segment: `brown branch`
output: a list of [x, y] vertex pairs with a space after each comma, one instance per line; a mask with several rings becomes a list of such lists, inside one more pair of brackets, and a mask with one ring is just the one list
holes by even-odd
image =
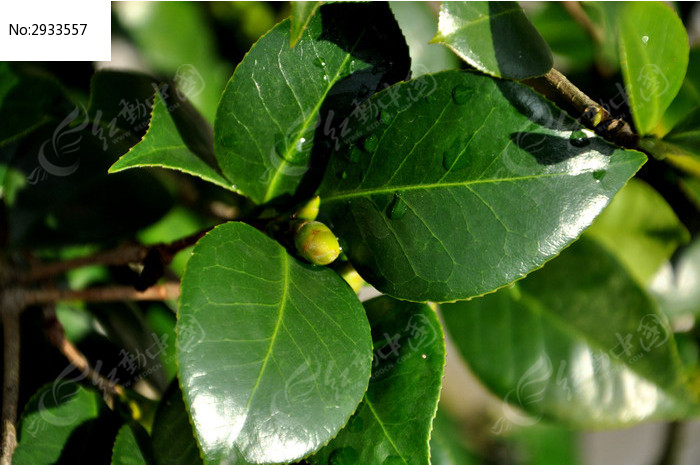
[[44, 317], [46, 321], [46, 332], [48, 340], [66, 357], [68, 361], [96, 386], [101, 389], [106, 396], [111, 399], [115, 396], [123, 397], [125, 393], [124, 388], [120, 385], [104, 377], [92, 368], [89, 362], [82, 352], [69, 340], [65, 336], [65, 331], [62, 325], [56, 316], [55, 310], [48, 305], [44, 312]]
[[5, 292], [10, 294], [18, 303], [21, 309], [34, 305], [44, 305], [62, 301], [104, 302], [115, 301], [130, 301], [159, 300], [177, 299], [179, 295], [179, 282], [170, 282], [150, 287], [143, 291], [138, 291], [130, 286], [115, 286], [90, 288], [83, 290], [57, 289], [53, 288], [35, 289], [12, 289]]
[[20, 275], [19, 283], [28, 283], [40, 281], [66, 272], [74, 269], [91, 265], [97, 265], [114, 266], [142, 262], [150, 255], [156, 254], [164, 265], [168, 265], [179, 251], [193, 245], [212, 228], [208, 228], [191, 235], [170, 243], [166, 243], [149, 246], [131, 244], [118, 247], [112, 250], [104, 251], [87, 256], [59, 262], [38, 264], [33, 266], [26, 272]]
[[20, 326], [19, 322], [21, 309], [18, 302], [4, 297], [0, 300], [3, 329], [4, 355], [3, 360], [4, 364], [3, 381], [2, 414], [2, 457], [0, 461], [1, 465], [10, 465], [13, 454], [17, 444], [16, 437], [16, 426], [19, 390], [20, 340]]
[[595, 130], [597, 134], [611, 142], [627, 148], [638, 148], [639, 136], [634, 133], [628, 123], [620, 119], [615, 118], [602, 106], [590, 98], [573, 84], [560, 72], [553, 68], [548, 73], [540, 77], [523, 81], [559, 105], [572, 107], [578, 114], [578, 120]]
[[565, 1], [561, 3], [568, 13], [588, 34], [597, 44], [602, 44], [604, 40], [601, 32], [592, 22], [579, 1]]

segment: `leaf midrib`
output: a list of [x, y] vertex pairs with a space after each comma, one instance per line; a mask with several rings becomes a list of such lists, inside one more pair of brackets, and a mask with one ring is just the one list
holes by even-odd
[[282, 298], [281, 296], [280, 310], [277, 321], [270, 340], [270, 344], [253, 387], [244, 412], [243, 415], [247, 419], [253, 400], [258, 388], [268, 362], [272, 354], [272, 350], [277, 339], [278, 332], [281, 325], [288, 296], [289, 268], [289, 261], [286, 252], [283, 250], [281, 254], [283, 264], [282, 269], [283, 279]]
[[383, 422], [372, 405], [371, 401], [369, 399], [365, 393], [364, 401], [375, 418], [377, 422], [381, 428], [384, 434], [387, 439], [404, 463], [408, 464], [408, 462], [401, 452], [400, 452], [389, 433], [386, 429]]
[[546, 178], [564, 176], [577, 176], [588, 173], [592, 173], [595, 170], [591, 170], [574, 174], [566, 172], [544, 174], [506, 178], [490, 179], [478, 179], [456, 182], [406, 185], [393, 187], [383, 187], [365, 189], [323, 197], [324, 202], [329, 202], [343, 200], [350, 198], [376, 195], [379, 194], [392, 194], [398, 192], [402, 192], [416, 190], [426, 190], [456, 187], [466, 187], [471, 185], [486, 184], [505, 182], [515, 182], [525, 180]]
[[[280, 164], [275, 172], [266, 189], [263, 199], [263, 203], [269, 201], [272, 197], [279, 181], [280, 175], [289, 163], [287, 160], [295, 149], [300, 140], [302, 135], [308, 130], [310, 124], [315, 118], [331, 88], [337, 83], [340, 78], [341, 73], [345, 68], [348, 61], [352, 55], [364, 34], [365, 29], [363, 29], [357, 40], [346, 55], [333, 78], [329, 82], [324, 92], [298, 131], [294, 141], [286, 147], [285, 156], [283, 156]], [[314, 46], [314, 50], [318, 59], [320, 57], [316, 51]], [[290, 85], [290, 90], [296, 98], [296, 96]], [[285, 74], [280, 70], [283, 75]]]

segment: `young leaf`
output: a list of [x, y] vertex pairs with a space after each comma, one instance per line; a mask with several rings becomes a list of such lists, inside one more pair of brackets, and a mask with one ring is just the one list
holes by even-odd
[[671, 207], [658, 192], [641, 180], [633, 179], [619, 191], [611, 203], [595, 221], [585, 234], [596, 239], [602, 244], [626, 266], [629, 273], [645, 288], [662, 264], [668, 260], [679, 245], [686, 243], [689, 239], [689, 233], [677, 217]]
[[222, 96], [215, 124], [215, 151], [224, 175], [243, 193], [257, 203], [263, 203], [284, 194], [293, 194], [312, 163], [323, 164], [341, 128], [337, 127], [356, 104], [387, 84], [406, 78], [409, 72], [408, 50], [402, 35], [387, 5], [382, 3], [340, 3], [322, 6], [312, 18], [295, 48], [290, 47], [290, 25], [288, 20], [283, 21], [257, 42], [236, 69]]
[[196, 245], [183, 278], [177, 329], [177, 347], [180, 383], [206, 463], [276, 463], [296, 460], [308, 455], [330, 440], [347, 421], [361, 400], [369, 379], [372, 353], [369, 326], [362, 306], [351, 288], [331, 269], [304, 264], [289, 256], [283, 247], [252, 227], [241, 223], [228, 223], [214, 229]]
[[687, 69], [689, 52], [688, 37], [681, 21], [672, 9], [661, 2], [629, 2], [619, 13], [618, 38], [622, 71], [631, 111], [637, 131], [642, 135], [650, 133], [655, 127], [681, 87]]
[[163, 396], [157, 410], [152, 429], [152, 441], [154, 464], [159, 465], [201, 465], [202, 461], [198, 445], [196, 441], [184, 402], [182, 394], [177, 381], [174, 381]]
[[515, 79], [522, 79], [546, 74], [552, 67], [553, 61], [552, 53], [547, 44], [527, 18], [517, 2], [494, 2], [470, 1], [468, 2], [443, 2], [440, 11], [438, 33], [432, 41], [445, 44], [472, 66], [486, 73], [494, 76]]
[[291, 4], [291, 13], [290, 20], [291, 24], [290, 35], [290, 46], [294, 47], [301, 37], [313, 16], [322, 3], [321, 1], [293, 1]]
[[234, 186], [223, 177], [215, 160], [204, 156], [202, 151], [198, 154], [192, 151], [187, 145], [180, 134], [161, 95], [156, 92], [151, 119], [147, 133], [140, 142], [133, 147], [115, 163], [110, 167], [109, 172], [114, 173], [137, 167], [161, 167], [181, 171], [198, 177], [230, 190], [236, 190]]
[[[506, 401], [537, 416], [543, 415], [572, 426], [585, 428], [618, 427], [656, 419], [686, 418], [698, 410], [696, 401], [687, 389], [672, 331], [649, 297], [605, 249], [588, 239], [581, 239], [541, 270], [512, 287], [471, 301], [442, 305], [443, 313], [448, 330], [463, 357], [483, 383]], [[505, 411], [504, 421], [518, 421], [512, 414]]]
[[[41, 389], [26, 403], [19, 429], [18, 444], [14, 454], [12, 463], [16, 465], [52, 465], [62, 460], [66, 463], [80, 463], [81, 451], [91, 441], [102, 443], [105, 436], [111, 436], [105, 445], [108, 452], [115, 433], [110, 432], [110, 427], [103, 422], [99, 425], [100, 417], [107, 409], [98, 391], [86, 389], [76, 383], [58, 381]], [[90, 431], [100, 425], [100, 431]]]
[[372, 98], [365, 106], [382, 109], [376, 129], [368, 135], [363, 121], [353, 119], [347, 127], [349, 145], [332, 157], [320, 190], [321, 204], [353, 265], [366, 280], [381, 291], [398, 298], [421, 301], [446, 301], [469, 298], [489, 292], [520, 278], [556, 255], [584, 230], [646, 159], [638, 152], [620, 150], [588, 132], [530, 88], [516, 83], [458, 71], [449, 71], [398, 84]]
[[359, 407], [347, 424], [330, 443], [308, 460], [311, 464], [344, 463], [383, 464], [430, 464], [429, 440], [441, 387], [445, 360], [445, 344], [441, 326], [434, 310], [427, 305], [400, 301], [384, 296], [370, 300], [364, 304], [370, 322], [375, 349], [374, 364], [368, 389]]
[[677, 95], [668, 108], [664, 113], [661, 122], [654, 132], [660, 135], [666, 134], [680, 121], [695, 108], [700, 107], [700, 47], [696, 46], [690, 50], [687, 70], [686, 75], [680, 90]]
[[117, 435], [114, 444], [111, 465], [153, 465], [150, 438], [148, 434], [141, 425], [134, 423], [129, 423], [122, 426]]

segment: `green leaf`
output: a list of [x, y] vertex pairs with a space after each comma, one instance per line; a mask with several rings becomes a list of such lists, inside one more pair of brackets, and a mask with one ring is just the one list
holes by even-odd
[[321, 1], [291, 1], [291, 13], [290, 20], [291, 24], [290, 35], [290, 46], [294, 47], [301, 37], [313, 16], [322, 3]]
[[700, 160], [700, 108], [697, 108], [691, 112], [672, 129], [663, 139], [664, 142], [673, 146], [674, 150], [672, 153], [683, 155], [690, 155], [695, 157]]
[[136, 167], [161, 167], [176, 170], [196, 176], [230, 190], [236, 190], [223, 176], [215, 160], [208, 160], [206, 156], [193, 152], [187, 145], [181, 136], [160, 94], [156, 94], [150, 123], [147, 133], [140, 142], [133, 147], [115, 163], [110, 167], [109, 172], [113, 173]]
[[673, 317], [685, 314], [691, 314], [700, 315], [700, 239], [696, 239], [678, 255], [678, 260], [673, 264], [663, 269], [655, 279], [651, 286], [651, 290], [662, 308], [668, 315]]
[[90, 439], [95, 440], [88, 432], [97, 426], [99, 417], [104, 413], [106, 406], [97, 391], [86, 389], [75, 383], [57, 381], [40, 389], [27, 403], [24, 409], [19, 430], [18, 445], [13, 457], [13, 465], [52, 465], [61, 460], [65, 463], [71, 463], [70, 458], [78, 459], [77, 455]]
[[[609, 253], [594, 241], [581, 239], [541, 270], [512, 287], [468, 302], [442, 305], [446, 326], [460, 352], [472, 370], [487, 387], [505, 400], [537, 416], [543, 415], [568, 425], [585, 428], [618, 427], [651, 420], [685, 418], [697, 412], [697, 406], [685, 386], [685, 379], [671, 328], [648, 296]], [[517, 422], [523, 417], [504, 410], [504, 421]]]
[[238, 66], [221, 99], [215, 125], [215, 150], [223, 173], [240, 191], [257, 203], [263, 203], [284, 194], [294, 194], [312, 163], [323, 164], [342, 127], [337, 127], [357, 103], [385, 85], [405, 78], [409, 72], [408, 50], [400, 31], [387, 5], [382, 3], [362, 4], [343, 3], [322, 6], [318, 14], [314, 15], [296, 47], [291, 48], [289, 42], [290, 26], [288, 20], [283, 21], [258, 41]]
[[678, 92], [683, 82], [688, 64], [689, 47], [687, 34], [680, 19], [670, 7], [660, 2], [630, 2], [623, 7], [618, 16], [618, 38], [622, 71], [633, 119], [638, 132], [643, 135], [651, 133]]
[[626, 266], [629, 273], [645, 288], [662, 264], [668, 260], [679, 245], [689, 241], [689, 232], [678, 219], [671, 207], [658, 192], [644, 182], [633, 178], [627, 185], [620, 190], [611, 203], [595, 221], [586, 233], [600, 242]]
[[368, 135], [362, 121], [352, 121], [348, 126], [349, 137], [341, 152], [332, 157], [320, 190], [322, 211], [326, 213], [348, 256], [359, 273], [378, 290], [398, 298], [421, 301], [446, 301], [468, 298], [490, 292], [526, 275], [557, 254], [586, 228], [646, 159], [641, 153], [619, 150], [588, 132], [582, 132], [579, 125], [530, 88], [516, 83], [458, 71], [449, 71], [399, 84], [372, 98], [368, 104], [383, 108], [380, 120], [387, 122]]
[[687, 70], [684, 81], [678, 94], [664, 113], [659, 126], [656, 132], [663, 136], [696, 107], [700, 107], [700, 47], [696, 46], [690, 50]]
[[157, 465], [197, 465], [202, 464], [200, 453], [178, 383], [174, 381], [164, 395], [158, 407], [152, 428], [152, 442], [154, 462]]
[[486, 73], [494, 76], [515, 79], [522, 79], [546, 74], [552, 67], [553, 60], [551, 51], [547, 44], [527, 18], [517, 2], [493, 2], [471, 1], [469, 2], [443, 2], [440, 11], [438, 33], [432, 41], [445, 44], [470, 65]]
[[431, 72], [437, 72], [449, 69], [459, 68], [459, 60], [452, 52], [441, 45], [429, 43], [437, 31], [437, 14], [431, 5], [425, 2], [391, 1], [390, 7], [405, 37], [408, 45], [411, 61], [411, 76], [416, 77]]
[[372, 373], [368, 389], [360, 405], [346, 426], [331, 442], [308, 460], [317, 464], [337, 463], [390, 464], [430, 464], [429, 440], [441, 387], [445, 360], [445, 346], [443, 333], [435, 311], [427, 305], [400, 301], [384, 296], [367, 301], [364, 305], [370, 322], [375, 349]]
[[433, 429], [431, 433], [430, 444], [430, 453], [431, 465], [479, 465], [483, 462], [467, 448], [462, 437], [462, 432], [452, 418], [445, 412], [443, 407], [440, 405], [433, 423]]
[[122, 426], [119, 431], [115, 440], [113, 449], [111, 465], [152, 465], [152, 456], [150, 438], [142, 426], [136, 423], [130, 423]]
[[227, 223], [214, 229], [197, 244], [183, 277], [177, 328], [177, 349], [180, 381], [206, 463], [219, 463], [223, 460], [232, 464], [293, 461], [311, 453], [330, 440], [347, 421], [361, 400], [370, 376], [371, 344], [369, 326], [361, 304], [349, 286], [331, 269], [304, 264], [289, 256], [283, 247], [252, 227], [242, 223]]

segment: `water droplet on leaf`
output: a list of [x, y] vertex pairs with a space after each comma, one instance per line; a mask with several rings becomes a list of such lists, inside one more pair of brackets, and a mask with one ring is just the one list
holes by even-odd
[[573, 132], [570, 136], [570, 142], [572, 146], [579, 147], [583, 147], [589, 145], [590, 141], [585, 132], [579, 130]]
[[372, 134], [365, 139], [363, 143], [363, 147], [366, 152], [374, 152], [377, 148], [379, 143], [379, 139], [376, 135]]
[[604, 170], [597, 170], [593, 172], [593, 176], [596, 181], [596, 182], [600, 182], [605, 176], [606, 175], [606, 171]]
[[463, 105], [467, 103], [470, 99], [474, 92], [473, 89], [467, 87], [467, 86], [459, 84], [453, 88], [452, 93], [452, 98], [455, 103], [459, 105]]
[[649, 40], [649, 37], [646, 35], [645, 35], [641, 37], [641, 40], [644, 45], [648, 45], [647, 44]]
[[325, 59], [321, 57], [318, 57], [313, 60], [313, 64], [318, 67], [320, 68], [324, 68], [326, 65], [326, 61]]
[[408, 207], [406, 203], [403, 199], [400, 194], [396, 193], [389, 206], [388, 213], [389, 218], [396, 220], [400, 219], [404, 217], [408, 209]]
[[387, 125], [391, 122], [393, 118], [390, 112], [386, 110], [382, 110], [379, 114], [378, 119], [381, 124]]

